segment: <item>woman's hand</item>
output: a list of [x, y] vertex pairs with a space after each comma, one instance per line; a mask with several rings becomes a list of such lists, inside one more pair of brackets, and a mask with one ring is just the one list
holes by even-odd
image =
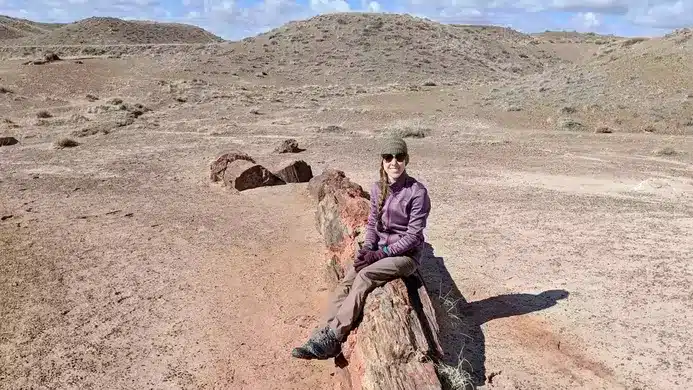
[[382, 249], [374, 250], [361, 249], [359, 252], [359, 255], [354, 263], [354, 267], [357, 272], [371, 264], [388, 256]]

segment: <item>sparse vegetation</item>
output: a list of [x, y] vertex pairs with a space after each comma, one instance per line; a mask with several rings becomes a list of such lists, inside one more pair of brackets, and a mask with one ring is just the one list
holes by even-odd
[[36, 113], [36, 117], [42, 119], [52, 118], [53, 115], [49, 113], [49, 112], [45, 110], [41, 110]]
[[658, 156], [673, 156], [677, 154], [676, 150], [674, 148], [670, 147], [663, 147], [665, 148], [658, 149], [654, 151], [654, 154]]
[[56, 142], [56, 147], [60, 149], [65, 148], [69, 148], [79, 146], [80, 144], [76, 141], [70, 138], [64, 137], [66, 138], [61, 138], [57, 141]]
[[463, 367], [466, 362], [461, 357], [457, 366], [453, 366], [443, 363], [436, 363], [435, 365], [439, 380], [441, 381], [442, 388], [446, 390], [471, 390], [475, 389], [471, 376]]

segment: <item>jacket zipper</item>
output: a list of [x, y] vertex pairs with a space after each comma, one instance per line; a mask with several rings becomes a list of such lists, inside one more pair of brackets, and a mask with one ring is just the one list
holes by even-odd
[[387, 203], [386, 214], [387, 212], [386, 220], [386, 224], [385, 228], [387, 233], [386, 239], [385, 246], [389, 246], [389, 239], [390, 235], [389, 231], [390, 213], [390, 208], [389, 208], [392, 195], [390, 195], [388, 201], [387, 199]]

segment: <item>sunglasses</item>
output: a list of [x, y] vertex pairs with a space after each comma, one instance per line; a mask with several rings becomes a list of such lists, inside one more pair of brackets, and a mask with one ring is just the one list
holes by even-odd
[[402, 162], [405, 161], [406, 155], [407, 154], [400, 153], [395, 155], [389, 154], [383, 154], [382, 157], [386, 162], [390, 163], [394, 157], [398, 162]]

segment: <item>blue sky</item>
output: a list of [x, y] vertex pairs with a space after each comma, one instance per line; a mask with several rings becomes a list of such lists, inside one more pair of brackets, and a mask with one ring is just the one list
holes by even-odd
[[675, 28], [693, 27], [693, 0], [443, 0], [191, 0], [0, 0], [0, 14], [46, 22], [69, 22], [92, 16], [112, 16], [128, 19], [141, 19], [190, 23], [200, 26], [226, 39], [239, 39], [257, 34], [291, 21], [329, 12], [352, 11], [407, 13], [446, 23], [487, 24], [507, 26], [523, 32], [537, 32], [547, 30], [563, 30], [632, 36], [653, 36], [665, 34]]

